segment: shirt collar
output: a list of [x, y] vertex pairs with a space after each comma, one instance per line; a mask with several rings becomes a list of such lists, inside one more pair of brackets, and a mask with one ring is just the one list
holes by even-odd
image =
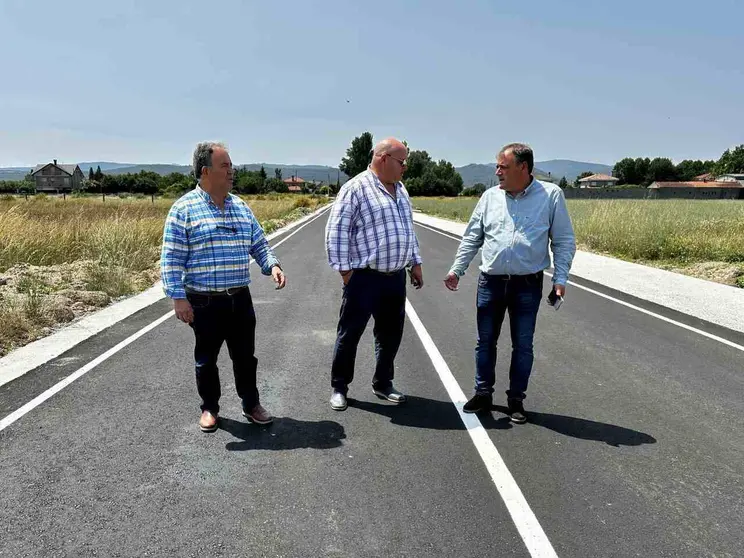
[[[374, 181], [377, 186], [386, 190], [387, 192], [387, 190], [384, 185], [376, 174], [371, 168], [371, 166], [368, 166], [367, 172], [369, 172], [372, 176]], [[395, 185], [396, 192], [398, 192], [399, 191], [402, 184], [401, 182], [396, 182]]]
[[[206, 191], [202, 189], [200, 183], [197, 183], [196, 189], [197, 193], [207, 204], [211, 204], [217, 207], [210, 195]], [[229, 191], [225, 199], [225, 206], [229, 205], [231, 202], [231, 195]]]
[[535, 189], [535, 185], [537, 182], [533, 175], [532, 179], [530, 183], [524, 190], [519, 193], [515, 195], [509, 194], [511, 197], [515, 199], [527, 196], [531, 191]]

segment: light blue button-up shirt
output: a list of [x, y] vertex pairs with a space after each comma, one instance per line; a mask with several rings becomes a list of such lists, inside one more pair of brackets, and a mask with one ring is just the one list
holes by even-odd
[[530, 185], [522, 192], [513, 196], [498, 187], [492, 187], [483, 194], [474, 210], [459, 247], [451, 271], [459, 276], [463, 275], [478, 251], [482, 246], [482, 262], [479, 270], [490, 275], [524, 275], [536, 273], [551, 266], [549, 246], [553, 254], [554, 265], [553, 284], [567, 284], [570, 269], [576, 250], [575, 239], [563, 192], [557, 185], [533, 179]]

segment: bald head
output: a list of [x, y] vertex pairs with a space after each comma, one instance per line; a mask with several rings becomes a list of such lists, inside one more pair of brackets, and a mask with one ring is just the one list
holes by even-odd
[[373, 149], [373, 159], [371, 165], [372, 170], [384, 184], [391, 186], [401, 180], [406, 168], [406, 161], [408, 154], [408, 149], [402, 142], [395, 138], [390, 137], [378, 142]]
[[407, 149], [405, 145], [401, 142], [395, 138], [391, 137], [382, 140], [376, 144], [373, 150], [374, 156], [379, 156], [392, 153], [395, 151], [401, 151], [407, 154]]

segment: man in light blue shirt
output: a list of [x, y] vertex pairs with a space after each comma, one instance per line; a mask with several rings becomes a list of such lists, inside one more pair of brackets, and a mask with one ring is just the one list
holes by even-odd
[[457, 290], [458, 282], [481, 247], [482, 255], [477, 293], [477, 329], [475, 394], [465, 405], [463, 411], [472, 413], [491, 409], [498, 339], [505, 313], [509, 311], [512, 346], [509, 388], [506, 392], [510, 419], [517, 424], [526, 422], [523, 402], [533, 364], [533, 341], [537, 315], [542, 297], [543, 271], [550, 266], [549, 245], [552, 251], [554, 263], [553, 288], [556, 296], [562, 300], [576, 248], [574, 233], [562, 190], [555, 184], [536, 180], [532, 175], [534, 156], [531, 148], [523, 144], [509, 144], [498, 153], [496, 173], [500, 181], [500, 187], [487, 190], [480, 199], [469, 221], [450, 271], [444, 280], [447, 289]]

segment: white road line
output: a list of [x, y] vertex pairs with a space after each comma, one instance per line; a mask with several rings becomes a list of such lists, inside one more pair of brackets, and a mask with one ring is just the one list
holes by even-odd
[[[581, 285], [570, 280], [567, 284], [632, 309], [689, 331], [718, 342], [738, 350], [744, 352], [744, 346], [736, 343], [729, 340], [675, 320], [638, 306], [621, 300], [593, 289]], [[419, 226], [453, 240], [459, 241], [462, 239], [455, 236], [421, 224], [415, 223]], [[550, 273], [546, 272], [546, 275], [553, 277]]]
[[[108, 350], [73, 373], [7, 416], [0, 420], [0, 432], [6, 428], [79, 378], [130, 344], [174, 315], [173, 310], [169, 310], [167, 313]], [[278, 247], [302, 229], [324, 215], [326, 211], [322, 211], [316, 216], [305, 223], [283, 239], [272, 246], [272, 248]]]
[[516, 527], [532, 558], [558, 558], [556, 553], [516, 482], [477, 416], [463, 412], [462, 407], [467, 400], [458, 383], [408, 299], [406, 305], [406, 313], [432, 362], [454, 405], [509, 512]]
[[66, 378], [44, 392], [12, 413], [0, 420], [0, 432], [4, 429], [69, 385], [76, 380], [136, 340], [140, 337], [168, 319], [174, 314], [170, 311], [147, 326], [141, 329], [129, 337], [122, 341], [82, 367]]

